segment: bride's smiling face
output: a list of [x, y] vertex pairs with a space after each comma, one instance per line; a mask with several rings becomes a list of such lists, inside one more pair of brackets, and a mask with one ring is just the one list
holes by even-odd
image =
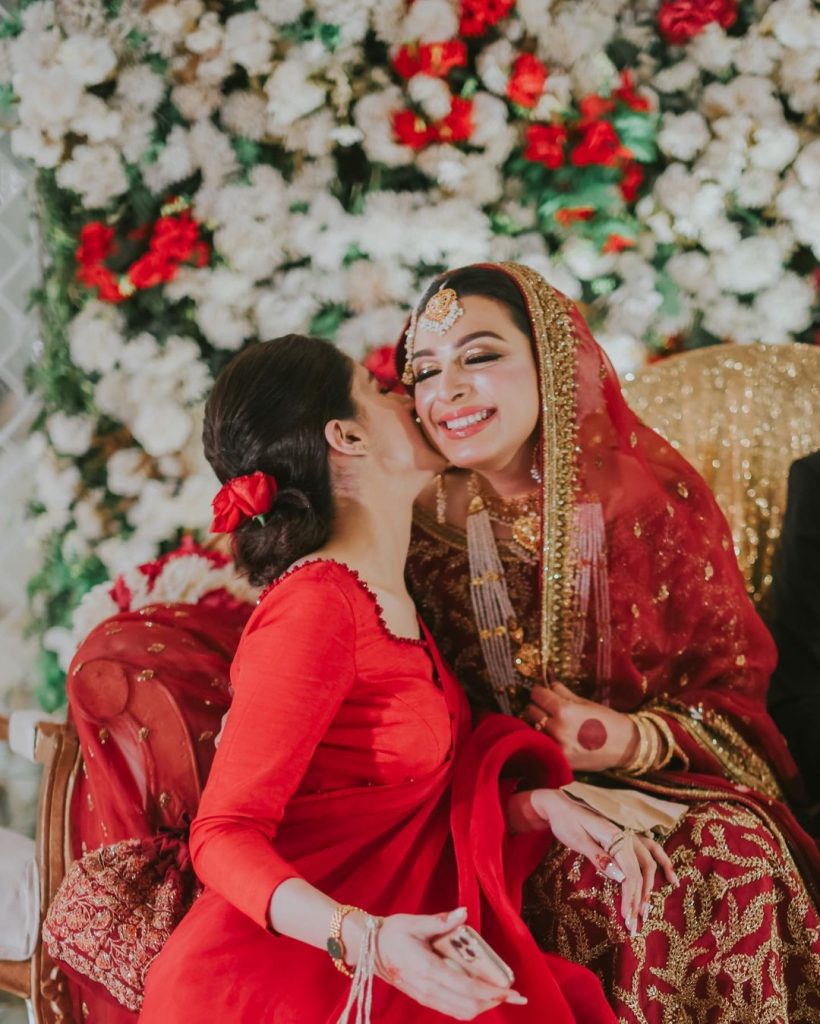
[[483, 296], [469, 296], [459, 300], [465, 312], [452, 327], [442, 335], [420, 330], [416, 334], [412, 367], [415, 378], [415, 407], [425, 433], [452, 465], [488, 472], [503, 470], [512, 463], [524, 445], [529, 445], [539, 417], [539, 399], [536, 368], [530, 338], [516, 325], [510, 312], [503, 303]]

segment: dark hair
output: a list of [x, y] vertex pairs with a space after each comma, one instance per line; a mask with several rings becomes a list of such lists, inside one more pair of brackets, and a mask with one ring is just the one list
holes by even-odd
[[327, 538], [334, 514], [328, 447], [324, 432], [328, 420], [352, 418], [357, 411], [352, 396], [353, 364], [349, 357], [327, 341], [293, 334], [250, 346], [229, 362], [217, 378], [205, 408], [203, 442], [206, 457], [221, 482], [261, 470], [276, 477], [279, 493], [263, 526], [253, 519], [244, 522], [233, 532], [234, 558], [255, 586], [268, 584], [294, 561], [321, 546]]
[[[528, 310], [522, 293], [513, 279], [503, 271], [497, 268], [478, 265], [470, 265], [440, 275], [433, 280], [419, 300], [415, 308], [419, 311], [423, 310], [431, 296], [442, 287], [452, 287], [460, 298], [471, 296], [481, 296], [496, 300], [505, 306], [511, 314], [514, 323], [527, 337], [532, 338], [532, 330]], [[400, 377], [405, 367], [406, 340], [403, 333], [396, 348], [396, 366]]]

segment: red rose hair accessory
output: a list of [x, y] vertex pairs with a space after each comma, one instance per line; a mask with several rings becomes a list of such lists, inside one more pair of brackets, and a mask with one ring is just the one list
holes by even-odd
[[211, 526], [211, 533], [231, 533], [243, 522], [252, 518], [265, 525], [265, 516], [270, 510], [277, 497], [278, 487], [275, 477], [260, 471], [251, 474], [230, 479], [221, 488], [213, 500], [212, 505], [214, 516]]

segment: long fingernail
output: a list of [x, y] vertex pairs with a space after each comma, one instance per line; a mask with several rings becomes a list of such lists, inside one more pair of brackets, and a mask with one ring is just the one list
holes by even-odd
[[681, 883], [680, 884], [680, 879], [676, 872], [672, 872], [672, 879], [674, 887], [679, 887]]
[[507, 993], [506, 1000], [507, 1002], [518, 1005], [526, 1005], [529, 1000], [518, 992], [511, 991]]
[[642, 917], [646, 920], [649, 916], [651, 912], [651, 904], [647, 901], [642, 905], [641, 912]]
[[625, 875], [621, 869], [616, 864], [612, 863], [606, 869], [606, 875], [617, 882], [622, 883], [625, 879]]

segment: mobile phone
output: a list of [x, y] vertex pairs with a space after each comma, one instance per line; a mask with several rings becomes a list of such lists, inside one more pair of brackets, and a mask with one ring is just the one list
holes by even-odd
[[474, 978], [499, 987], [508, 988], [512, 986], [515, 977], [513, 971], [481, 936], [474, 929], [467, 925], [460, 925], [452, 931], [432, 941], [433, 949], [451, 966]]

